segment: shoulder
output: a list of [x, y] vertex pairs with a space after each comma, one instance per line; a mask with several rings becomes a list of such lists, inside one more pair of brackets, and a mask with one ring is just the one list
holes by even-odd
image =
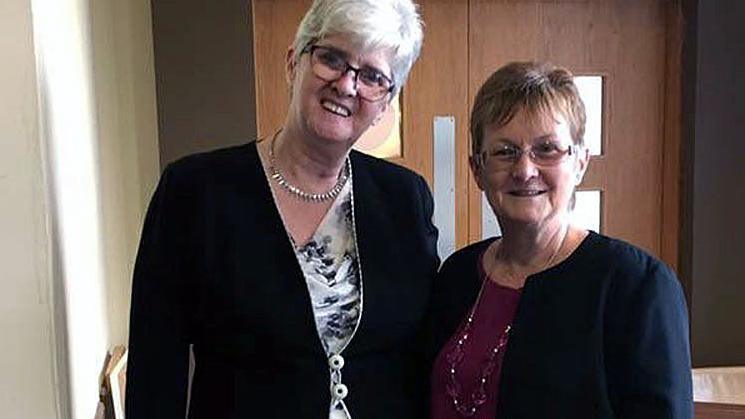
[[437, 276], [436, 285], [440, 294], [447, 296], [462, 293], [462, 290], [470, 290], [478, 286], [479, 280], [479, 261], [481, 256], [485, 250], [495, 239], [491, 238], [467, 246], [457, 251], [448, 257], [443, 263], [438, 272]]
[[680, 282], [674, 272], [662, 261], [639, 247], [619, 239], [612, 238], [591, 232], [588, 238], [590, 244], [586, 261], [591, 269], [604, 270], [610, 282], [608, 290], [610, 294], [611, 306], [615, 302], [621, 310], [629, 304], [643, 304], [647, 303], [664, 304], [673, 304], [677, 306], [685, 306], [684, 294]]
[[175, 178], [197, 178], [208, 175], [214, 175], [231, 174], [251, 166], [259, 163], [255, 142], [249, 142], [244, 144], [190, 155], [181, 158], [167, 165], [163, 172]]
[[440, 270], [441, 274], [448, 274], [454, 271], [461, 271], [464, 269], [473, 269], [478, 268], [478, 262], [481, 255], [485, 250], [496, 238], [490, 238], [469, 245], [455, 252], [445, 260]]
[[200, 196], [206, 197], [205, 192], [209, 194], [248, 188], [250, 190], [259, 185], [265, 179], [254, 141], [244, 144], [185, 156], [167, 165], [162, 172], [159, 188], [164, 188], [195, 199]]
[[659, 273], [665, 276], [675, 276], [665, 263], [642, 248], [622, 240], [591, 232], [578, 250], [578, 259], [587, 268], [600, 271], [605, 271], [609, 274], [632, 279], [642, 279], [653, 273]]
[[431, 306], [433, 323], [437, 327], [432, 332], [434, 336], [434, 347], [439, 349], [453, 332], [469, 307], [473, 304], [481, 284], [481, 277], [478, 264], [482, 253], [494, 239], [488, 239], [462, 248], [448, 257], [441, 267], [436, 277]]

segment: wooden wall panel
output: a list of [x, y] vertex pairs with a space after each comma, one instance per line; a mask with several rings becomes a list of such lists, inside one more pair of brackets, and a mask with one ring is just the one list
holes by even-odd
[[[666, 7], [666, 32], [665, 36], [666, 48], [664, 134], [663, 152], [661, 220], [660, 257], [677, 272], [679, 277], [681, 226], [681, 191], [682, 173], [681, 169], [682, 117], [682, 67], [683, 21], [681, 5], [679, 1], [670, 1]], [[691, 284], [681, 277], [688, 299], [690, 305], [690, 292]]]
[[425, 26], [424, 46], [419, 61], [415, 64], [405, 90], [405, 106], [403, 114], [404, 128], [404, 155], [411, 168], [423, 174], [432, 187], [433, 171], [433, 121], [435, 116], [453, 116], [455, 120], [455, 155], [456, 167], [455, 214], [456, 246], [461, 247], [468, 243], [468, 204], [467, 199], [469, 170], [467, 161], [468, 151], [468, 56], [467, 51], [468, 15], [468, 0], [421, 0], [420, 4]]
[[256, 90], [256, 113], [258, 138], [268, 136], [281, 127], [284, 121], [289, 102], [289, 86], [286, 79], [285, 60], [288, 48], [292, 43], [297, 27], [306, 11], [311, 4], [312, 0], [253, 0], [253, 24]]
[[694, 405], [694, 417], [697, 419], [745, 419], [745, 406], [739, 405], [716, 403], [708, 403], [696, 402]]

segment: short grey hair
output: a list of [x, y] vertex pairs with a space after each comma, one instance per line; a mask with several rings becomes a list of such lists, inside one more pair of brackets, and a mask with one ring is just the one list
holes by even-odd
[[295, 62], [298, 62], [305, 47], [330, 35], [338, 34], [350, 37], [353, 43], [365, 50], [390, 49], [393, 53], [391, 67], [395, 89], [391, 95], [392, 99], [405, 83], [410, 70], [420, 53], [423, 36], [423, 23], [419, 14], [417, 5], [411, 0], [315, 0], [298, 27], [293, 45]]

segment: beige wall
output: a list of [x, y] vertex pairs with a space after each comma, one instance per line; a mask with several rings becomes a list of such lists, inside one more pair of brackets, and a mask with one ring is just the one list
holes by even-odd
[[6, 418], [45, 419], [57, 417], [57, 412], [54, 379], [54, 363], [51, 291], [50, 236], [46, 221], [49, 209], [45, 196], [45, 185], [42, 161], [42, 150], [38, 126], [35, 67], [31, 11], [31, 0], [3, 0], [0, 4], [0, 120], [0, 337], [0, 416]]
[[2, 0], [0, 8], [0, 132], [0, 300], [0, 418], [93, 418], [98, 398], [99, 376], [107, 350], [115, 344], [126, 344], [131, 272], [144, 213], [159, 173], [152, 43], [149, 0]]
[[159, 176], [159, 162], [150, 4], [150, 0], [97, 0], [91, 2], [93, 84], [97, 127], [97, 141], [99, 158], [98, 173], [100, 180], [102, 250], [106, 300], [108, 309], [108, 345], [127, 344], [128, 320], [132, 269], [146, 208]]
[[90, 418], [95, 410], [98, 397], [99, 376], [108, 349], [117, 344], [126, 344], [132, 268], [145, 209], [159, 172], [150, 9], [148, 0], [34, 0], [34, 22], [41, 79], [40, 95], [43, 101], [43, 115], [55, 204], [54, 222], [59, 235], [55, 240], [59, 245], [59, 272], [64, 304], [66, 356], [69, 385], [70, 411], [73, 418]]

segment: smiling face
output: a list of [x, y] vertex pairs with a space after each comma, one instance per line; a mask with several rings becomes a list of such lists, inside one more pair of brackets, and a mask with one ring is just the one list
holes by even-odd
[[[516, 162], [496, 168], [487, 162], [481, 163], [472, 158], [471, 166], [478, 185], [485, 193], [490, 204], [501, 224], [505, 223], [527, 225], [543, 228], [552, 223], [568, 223], [569, 207], [573, 192], [587, 167], [588, 153], [586, 149], [579, 148], [556, 165], [538, 165], [529, 158], [528, 153], [524, 153]], [[573, 144], [569, 125], [564, 117], [547, 112], [538, 111], [534, 114], [520, 109], [505, 126], [486, 125], [481, 151], [490, 152], [505, 146], [514, 146], [525, 151], [532, 147], [550, 143], [563, 151]]]
[[[349, 147], [374, 123], [381, 117], [388, 104], [388, 97], [373, 102], [361, 99], [357, 93], [354, 71], [349, 71], [336, 80], [326, 81], [316, 75], [312, 69], [311, 54], [307, 53], [302, 54], [296, 63], [293, 58], [294, 50], [289, 50], [288, 55], [287, 71], [292, 90], [292, 95], [286, 128], [298, 133], [306, 138], [339, 143]], [[326, 47], [341, 53], [349, 64], [355, 68], [374, 68], [386, 75], [391, 76], [390, 53], [386, 50], [376, 50], [368, 52], [360, 52], [345, 36], [333, 35], [318, 41], [316, 45]]]

